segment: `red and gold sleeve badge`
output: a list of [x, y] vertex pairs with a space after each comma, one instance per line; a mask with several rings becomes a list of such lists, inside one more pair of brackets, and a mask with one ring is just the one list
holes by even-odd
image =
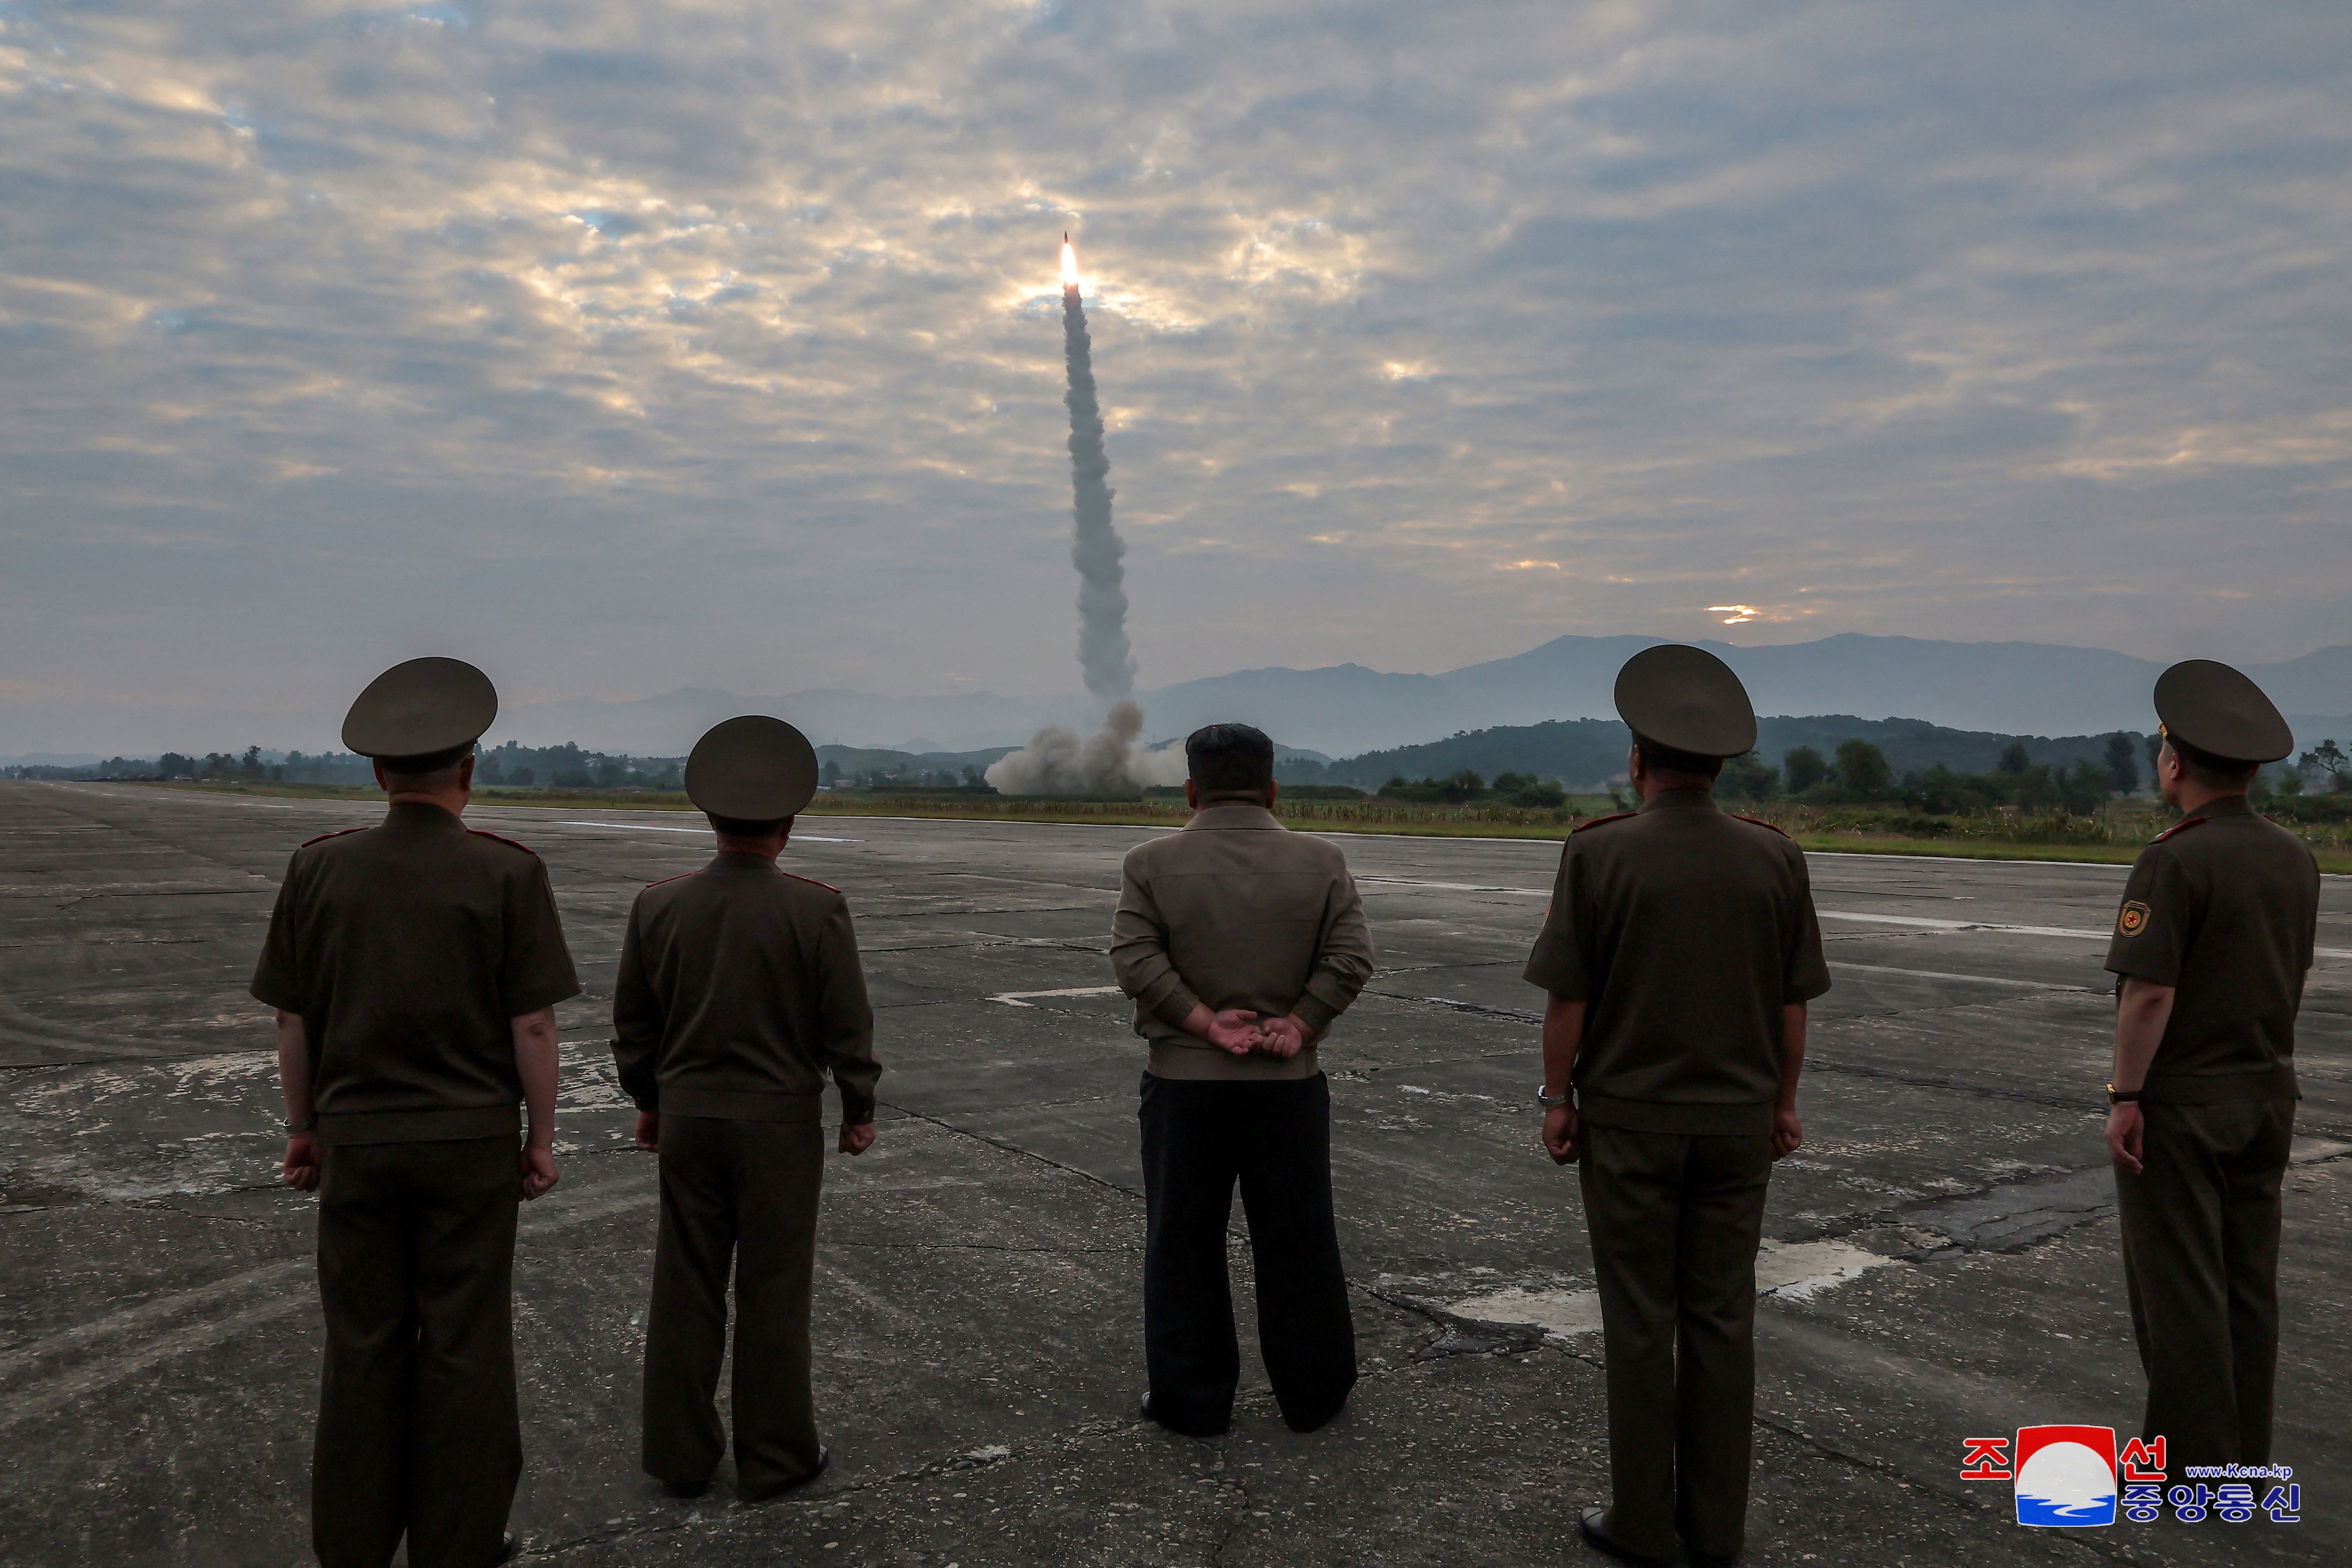
[[2149, 920], [2151, 911], [2146, 903], [2137, 900], [2127, 900], [2121, 906], [2116, 925], [2117, 934], [2126, 937], [2136, 936], [2145, 929]]

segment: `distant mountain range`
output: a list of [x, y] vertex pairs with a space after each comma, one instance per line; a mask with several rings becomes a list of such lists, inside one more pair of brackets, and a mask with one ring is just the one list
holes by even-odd
[[[1467, 769], [1489, 781], [1507, 772], [1560, 782], [1572, 789], [1597, 789], [1623, 775], [1630, 734], [1620, 721], [1587, 719], [1490, 728], [1412, 746], [1381, 750], [1338, 760], [1286, 748], [1277, 760], [1276, 775], [1286, 784], [1339, 784], [1374, 790], [1391, 778], [1444, 778]], [[1969, 774], [1993, 772], [2009, 744], [2023, 743], [2030, 762], [2063, 769], [2079, 761], [2104, 762], [2108, 734], [2048, 737], [1956, 730], [1911, 720], [1871, 720], [1846, 715], [1767, 718], [1759, 721], [1757, 755], [1776, 768], [1794, 747], [1807, 746], [1832, 759], [1842, 742], [1858, 738], [1878, 746], [1897, 774], [1940, 764]], [[1004, 747], [961, 753], [911, 754], [902, 750], [818, 747], [820, 760], [837, 762], [846, 774], [959, 773], [995, 762]]]
[[[2153, 729], [2149, 693], [2163, 664], [2103, 649], [2023, 643], [1968, 643], [1845, 634], [1810, 642], [1748, 647], [1705, 642], [1742, 676], [1759, 713], [1903, 718], [1979, 733], [2074, 736]], [[1580, 719], [1613, 720], [1613, 679], [1627, 657], [1664, 637], [1564, 636], [1521, 655], [1433, 675], [1386, 673], [1350, 664], [1305, 670], [1276, 668], [1233, 672], [1140, 693], [1150, 737], [1169, 738], [1220, 720], [1255, 722], [1285, 744], [1341, 757], [1431, 742], [1457, 732]], [[913, 752], [967, 752], [1021, 743], [1045, 723], [1092, 728], [1101, 710], [1081, 694], [1010, 698], [984, 691], [898, 699], [833, 689], [765, 697], [688, 688], [627, 702], [581, 700], [520, 706], [502, 715], [490, 738], [644, 755], [681, 755], [710, 723], [745, 711], [771, 711], [799, 725], [819, 742]], [[2282, 663], [2244, 667], [2294, 721], [2301, 744], [2352, 731], [2352, 646], [2335, 646]]]
[[[1444, 778], [1466, 769], [1489, 780], [1507, 771], [1559, 781], [1572, 789], [1595, 788], [1624, 774], [1630, 734], [1622, 721], [1612, 720], [1555, 721], [1530, 726], [1498, 727], [1414, 746], [1372, 752], [1317, 767], [1294, 765], [1278, 771], [1292, 782], [1343, 784], [1374, 790], [1391, 777]], [[2008, 744], [2022, 742], [2031, 762], [2063, 768], [2078, 761], [2104, 761], [2105, 734], [2053, 738], [1949, 729], [1911, 720], [1870, 720], [1845, 715], [1766, 718], [1759, 721], [1757, 755], [1776, 768], [1789, 751], [1804, 745], [1830, 759], [1845, 740], [1861, 739], [1879, 747], [1897, 773], [1940, 764], [1970, 774], [1992, 772]]]

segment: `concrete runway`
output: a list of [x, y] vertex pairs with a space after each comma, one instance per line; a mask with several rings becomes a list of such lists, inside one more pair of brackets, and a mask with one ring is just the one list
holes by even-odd
[[[1141, 1203], [1132, 1105], [1142, 1056], [1103, 957], [1120, 854], [1151, 829], [814, 818], [786, 864], [849, 893], [879, 1015], [884, 1125], [870, 1155], [830, 1160], [816, 1299], [819, 1397], [836, 1465], [808, 1495], [751, 1510], [732, 1502], [730, 1471], [698, 1503], [665, 1500], [635, 1469], [637, 1359], [655, 1212], [652, 1161], [635, 1152], [605, 1047], [612, 966], [635, 888], [698, 865], [709, 839], [674, 815], [487, 808], [467, 820], [530, 843], [548, 861], [588, 994], [560, 1011], [566, 1047], [557, 1192], [526, 1211], [517, 1273], [527, 1465], [514, 1521], [536, 1561], [569, 1564], [1514, 1563], [1601, 1562], [1574, 1540], [1575, 1510], [1605, 1497], [1605, 1414], [1575, 1181], [1538, 1151], [1536, 993], [1517, 979], [1559, 853], [1549, 843], [1348, 837], [1384, 968], [1323, 1053], [1334, 1084], [1336, 1181], [1365, 1372], [1349, 1413], [1319, 1435], [1289, 1435], [1255, 1375], [1229, 1438], [1195, 1444], [1138, 1423]], [[2052, 1421], [2137, 1427], [2140, 1403], [2099, 1130], [2112, 1011], [2100, 960], [2125, 872], [2110, 868], [1817, 856], [1811, 863], [1836, 987], [1818, 1004], [1803, 1149], [1776, 1168], [1762, 1268], [1759, 1458], [1748, 1562], [1842, 1563], [2352, 1561], [2352, 1467], [2336, 1424], [2352, 1405], [2352, 880], [2330, 879], [2299, 1053], [2305, 1094], [2287, 1209], [2279, 1458], [2299, 1468], [2305, 1521], [2035, 1532], [2015, 1525], [2007, 1485], [1958, 1480], [1962, 1439]], [[308, 1561], [307, 1467], [320, 1344], [309, 1200], [275, 1186], [278, 1110], [267, 1015], [244, 994], [279, 873], [301, 839], [374, 819], [381, 808], [95, 785], [0, 783], [0, 1560], [11, 1564], [288, 1563]], [[1246, 1248], [1234, 1262], [1248, 1342]]]

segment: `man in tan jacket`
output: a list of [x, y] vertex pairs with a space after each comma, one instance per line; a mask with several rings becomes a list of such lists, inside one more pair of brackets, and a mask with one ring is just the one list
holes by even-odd
[[1278, 1405], [1292, 1430], [1313, 1431], [1339, 1411], [1356, 1377], [1353, 1333], [1334, 1220], [1329, 1169], [1329, 1097], [1317, 1047], [1373, 973], [1372, 950], [1358, 892], [1339, 850], [1323, 839], [1286, 832], [1270, 811], [1276, 796], [1270, 738], [1246, 724], [1205, 726], [1187, 739], [1189, 825], [1136, 847], [1126, 857], [1111, 955], [1120, 986], [1137, 1002], [1135, 1028], [1150, 1045], [1139, 1100], [1148, 1213], [1145, 1291], [1149, 1417], [1180, 1434], [1206, 1437], [1227, 1430], [1240, 1369], [1226, 1267], [1226, 1230], [1238, 1180], [1255, 1258], [1261, 1349]]

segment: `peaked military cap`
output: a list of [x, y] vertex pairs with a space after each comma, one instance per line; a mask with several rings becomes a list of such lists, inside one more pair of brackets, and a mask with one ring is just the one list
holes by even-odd
[[2157, 679], [2153, 700], [2164, 734], [2206, 754], [2230, 763], [2267, 763], [2286, 757], [2294, 748], [2293, 731], [2273, 703], [2252, 679], [2235, 668], [2217, 661], [2194, 659], [2175, 664]]
[[692, 749], [683, 775], [686, 791], [694, 805], [710, 815], [749, 822], [766, 822], [794, 816], [809, 803], [816, 789], [820, 769], [813, 746], [800, 731], [779, 719], [749, 714], [725, 721], [706, 732]]
[[1751, 701], [1736, 674], [1718, 657], [1693, 646], [1666, 644], [1645, 649], [1626, 662], [1616, 679], [1613, 700], [1621, 718], [1635, 734], [1664, 746], [1703, 757], [1726, 759], [1750, 751], [1756, 743], [1757, 723]]
[[433, 762], [471, 747], [496, 720], [499, 698], [489, 679], [476, 667], [459, 659], [428, 657], [408, 660], [383, 672], [364, 689], [349, 710], [341, 730], [342, 743], [353, 753], [389, 762]]

